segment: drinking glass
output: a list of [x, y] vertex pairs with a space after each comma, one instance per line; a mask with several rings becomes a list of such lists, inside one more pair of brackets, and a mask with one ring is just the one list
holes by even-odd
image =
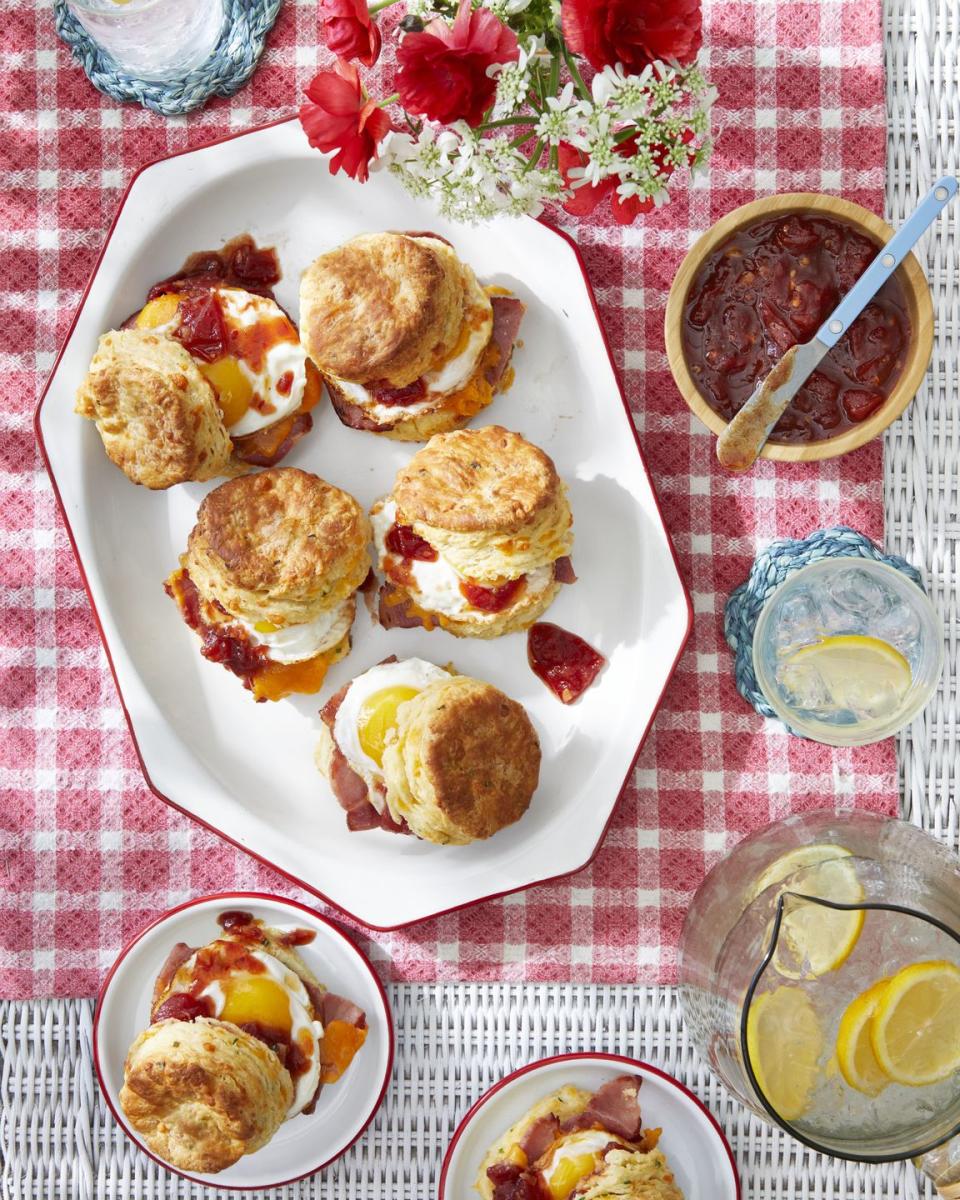
[[210, 57], [221, 35], [225, 15], [223, 0], [67, 0], [68, 9], [105, 51], [113, 57], [121, 68], [145, 80], [161, 82], [184, 74], [198, 67]]
[[[924, 592], [902, 572], [885, 563], [859, 558], [834, 557], [820, 560], [792, 573], [767, 601], [756, 623], [752, 657], [759, 687], [779, 718], [790, 727], [813, 740], [832, 745], [863, 745], [878, 741], [904, 727], [929, 702], [939, 682], [943, 659], [942, 624]], [[852, 665], [848, 673], [840, 670], [814, 653], [828, 639]]]
[[[745, 1105], [816, 1150], [855, 1161], [880, 1162], [919, 1157], [943, 1195], [960, 1195], [960, 1138], [960, 1069], [923, 1087], [890, 1082], [873, 1096], [850, 1085], [838, 1062], [841, 1019], [866, 990], [917, 966], [960, 967], [960, 862], [940, 843], [908, 823], [863, 813], [824, 810], [785, 819], [744, 840], [711, 871], [695, 895], [684, 924], [678, 961], [681, 1002], [694, 1042], [710, 1067]], [[775, 1031], [774, 1053], [786, 1067], [789, 1093], [796, 1094], [790, 1045], [813, 1046], [816, 1059], [798, 1055], [796, 1070], [808, 1084], [800, 1104], [765, 1091], [757, 1043], [750, 1038], [752, 1010], [770, 1001], [792, 1000], [782, 1011], [799, 1014], [796, 1022], [785, 1016]], [[808, 919], [815, 906], [854, 935], [838, 939], [830, 952], [836, 959], [815, 973], [810, 963], [791, 962], [783, 930], [791, 919]], [[825, 899], [821, 885], [827, 858], [834, 872], [855, 884], [855, 894], [842, 903]], [[785, 862], [801, 861], [821, 860], [784, 877], [776, 871]], [[960, 1045], [960, 1012], [956, 1012], [956, 1026], [946, 1044], [951, 1053]], [[807, 1036], [807, 1022], [818, 1034]]]

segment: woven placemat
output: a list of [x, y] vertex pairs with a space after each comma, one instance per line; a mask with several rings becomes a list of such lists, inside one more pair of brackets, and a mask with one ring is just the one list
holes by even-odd
[[268, 35], [279, 11], [282, 0], [224, 0], [224, 23], [220, 38], [209, 59], [195, 69], [163, 82], [143, 80], [121, 68], [113, 57], [104, 51], [67, 7], [64, 0], [54, 0], [56, 30], [95, 87], [117, 101], [138, 103], [165, 116], [179, 116], [201, 107], [214, 96], [228, 97], [236, 92], [250, 78], [258, 63]]

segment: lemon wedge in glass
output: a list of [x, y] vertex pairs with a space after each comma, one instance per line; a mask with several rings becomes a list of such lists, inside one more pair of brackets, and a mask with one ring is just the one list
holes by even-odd
[[[780, 974], [793, 979], [821, 976], [841, 966], [855, 947], [863, 926], [864, 912], [836, 910], [789, 897], [786, 902], [773, 963]], [[840, 903], [860, 903], [865, 895], [853, 865], [851, 851], [837, 844], [819, 843], [793, 849], [778, 858], [763, 871], [752, 889], [751, 900], [768, 888], [789, 879], [799, 872], [803, 873], [795, 886], [800, 893]]]
[[871, 1021], [881, 998], [885, 993], [890, 982], [888, 977], [876, 982], [853, 1000], [842, 1015], [838, 1029], [836, 1049], [839, 1069], [847, 1083], [857, 1091], [871, 1097], [878, 1096], [892, 1080], [882, 1068], [874, 1055], [871, 1040]]
[[875, 1008], [870, 1023], [871, 1046], [879, 1066], [893, 1081], [911, 1086], [924, 1086], [944, 1080], [960, 1067], [960, 968], [947, 960], [916, 963], [904, 968], [889, 981]]
[[783, 661], [777, 676], [783, 687], [793, 695], [796, 706], [820, 710], [851, 711], [861, 719], [882, 719], [897, 711], [912, 683], [912, 671], [908, 660], [892, 645], [881, 639], [860, 635], [837, 635], [800, 648]]
[[802, 989], [784, 985], [753, 999], [747, 1021], [747, 1050], [761, 1092], [780, 1117], [787, 1121], [794, 1121], [805, 1113], [820, 1075], [819, 1062], [824, 1046], [822, 1029], [811, 999]]

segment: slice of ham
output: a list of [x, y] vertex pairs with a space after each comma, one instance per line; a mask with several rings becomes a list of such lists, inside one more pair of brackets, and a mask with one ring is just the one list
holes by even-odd
[[319, 1010], [321, 1022], [326, 1026], [335, 1021], [342, 1021], [361, 1029], [366, 1028], [366, 1017], [364, 1011], [353, 1002], [339, 995], [329, 992], [323, 992], [322, 1003]]
[[369, 431], [388, 431], [393, 429], [395, 422], [380, 423], [371, 418], [362, 407], [347, 400], [339, 390], [328, 382], [327, 390], [335, 411], [343, 424], [353, 429]]
[[405, 594], [398, 600], [391, 600], [389, 596], [397, 594], [397, 587], [392, 584], [383, 584], [380, 589], [378, 611], [379, 622], [384, 629], [423, 627], [423, 621], [420, 615], [408, 611], [409, 599]]
[[544, 1193], [536, 1176], [511, 1163], [497, 1163], [487, 1169], [487, 1176], [493, 1186], [493, 1200], [544, 1200]]
[[642, 1081], [641, 1077], [622, 1075], [603, 1085], [592, 1097], [583, 1115], [611, 1133], [633, 1143], [642, 1137], [642, 1120], [639, 1099], [639, 1091]]
[[497, 361], [489, 367], [485, 373], [486, 380], [495, 390], [509, 364], [515, 342], [526, 307], [519, 299], [509, 296], [492, 296], [491, 303], [493, 314], [493, 325], [491, 339], [497, 346], [500, 352]]
[[152, 1002], [152, 1007], [155, 1008], [169, 988], [177, 971], [195, 952], [194, 948], [183, 942], [178, 942], [173, 946], [160, 970], [155, 983]]
[[577, 582], [577, 577], [572, 565], [571, 559], [567, 556], [563, 556], [554, 561], [553, 566], [554, 577], [557, 582], [564, 584], [572, 584]]
[[[379, 828], [389, 832], [410, 833], [409, 827], [404, 822], [396, 824], [385, 805], [381, 813], [372, 801], [367, 784], [359, 774], [354, 771], [333, 738], [336, 716], [350, 686], [349, 681], [325, 703], [320, 712], [321, 719], [328, 728], [334, 741], [329, 767], [329, 781], [335, 797], [346, 813], [347, 827], [352, 832], [365, 831]], [[381, 664], [397, 661], [395, 656], [388, 656]]]
[[[250, 465], [264, 467], [272, 467], [285, 457], [296, 443], [312, 429], [313, 421], [309, 412], [298, 412], [286, 420], [289, 425], [279, 430], [274, 426], [269, 426], [264, 429], [234, 440], [234, 453], [239, 460]], [[278, 432], [282, 435], [278, 444], [276, 439]]]
[[528, 1163], [532, 1164], [542, 1157], [560, 1133], [560, 1123], [558, 1118], [551, 1113], [535, 1121], [528, 1130], [519, 1144], [526, 1157]]

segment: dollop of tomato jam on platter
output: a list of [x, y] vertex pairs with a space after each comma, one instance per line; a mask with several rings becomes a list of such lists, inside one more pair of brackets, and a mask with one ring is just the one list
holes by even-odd
[[[737, 231], [705, 259], [689, 288], [683, 314], [682, 341], [686, 362], [699, 392], [714, 411], [729, 421], [791, 346], [809, 341], [876, 256], [879, 246], [848, 222], [813, 213], [796, 213], [761, 219]], [[802, 388], [773, 429], [771, 443], [808, 443], [832, 437], [862, 422], [884, 403], [902, 373], [912, 333], [905, 292], [895, 275], [888, 280]]]

